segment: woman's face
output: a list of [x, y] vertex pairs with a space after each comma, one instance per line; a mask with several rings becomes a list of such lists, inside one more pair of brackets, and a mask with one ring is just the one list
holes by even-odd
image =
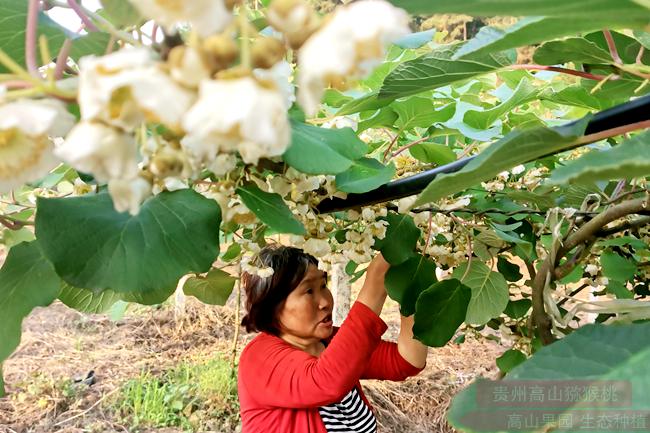
[[278, 312], [278, 321], [282, 338], [300, 346], [309, 346], [317, 343], [331, 335], [333, 330], [332, 316], [333, 302], [333, 297], [326, 285], [325, 273], [321, 271], [314, 265], [310, 264], [304, 277], [295, 289], [291, 292]]

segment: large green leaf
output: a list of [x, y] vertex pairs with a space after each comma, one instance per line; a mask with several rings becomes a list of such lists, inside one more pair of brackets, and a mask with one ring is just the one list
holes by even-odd
[[514, 349], [510, 349], [502, 354], [501, 356], [496, 359], [497, 366], [502, 373], [508, 373], [517, 366], [524, 362], [526, 358], [525, 354], [518, 350]]
[[252, 184], [244, 187], [237, 188], [236, 192], [240, 197], [247, 208], [251, 210], [261, 221], [272, 229], [280, 233], [291, 233], [300, 235], [305, 233], [304, 226], [297, 220], [279, 194], [264, 192], [256, 186]]
[[452, 277], [457, 279], [470, 288], [472, 292], [472, 296], [467, 309], [467, 314], [465, 319], [466, 323], [480, 325], [487, 323], [490, 319], [497, 317], [503, 312], [507, 305], [509, 300], [509, 292], [507, 283], [504, 277], [500, 273], [491, 271], [489, 267], [478, 260], [474, 260], [470, 263], [463, 263], [454, 270]]
[[646, 5], [648, 0], [590, 0], [435, 0], [391, 0], [391, 2], [413, 13], [431, 14], [438, 13], [455, 13], [476, 16], [530, 16], [535, 15], [580, 18], [589, 17], [611, 18], [612, 24], [623, 23], [643, 22], [648, 13], [641, 4]]
[[362, 193], [373, 190], [389, 182], [393, 177], [395, 173], [395, 167], [392, 162], [385, 166], [377, 160], [373, 158], [362, 158], [353, 162], [351, 167], [345, 171], [337, 174], [335, 179], [337, 188], [341, 191], [352, 193]]
[[283, 156], [284, 161], [301, 172], [309, 174], [336, 174], [347, 170], [354, 161], [365, 155], [368, 149], [366, 144], [360, 140], [351, 128], [329, 129], [312, 126], [292, 120], [292, 141], [290, 146]]
[[[28, 0], [0, 0], [0, 48], [11, 58], [21, 65], [25, 65], [25, 42], [27, 11]], [[73, 40], [70, 56], [77, 61], [80, 57], [90, 54], [101, 54], [105, 52], [111, 35], [100, 32], [96, 32], [82, 36], [70, 32], [41, 12], [38, 23], [38, 36], [43, 35], [47, 38], [49, 50], [53, 56], [59, 51], [65, 39], [69, 37]], [[0, 73], [8, 70], [0, 63]]]
[[69, 307], [84, 313], [95, 314], [103, 313], [109, 310], [117, 301], [121, 300], [120, 294], [111, 290], [104, 290], [100, 292], [96, 292], [86, 289], [74, 287], [62, 281], [61, 290], [58, 295], [59, 300]]
[[171, 296], [176, 291], [176, 284], [144, 292], [132, 292], [122, 293], [121, 296], [122, 301], [141, 304], [144, 305], [154, 305], [161, 304]]
[[436, 273], [436, 266], [433, 261], [424, 256], [418, 254], [397, 266], [392, 266], [388, 271], [385, 278], [385, 285], [389, 296], [400, 304], [400, 311], [403, 316], [409, 316], [415, 313], [416, 302], [419, 296], [422, 292], [433, 284], [437, 282]]
[[136, 25], [141, 23], [143, 19], [135, 7], [131, 3], [129, 0], [101, 0], [101, 4], [103, 8], [103, 12], [112, 23], [119, 27]]
[[465, 319], [467, 308], [471, 298], [471, 289], [456, 279], [450, 279], [436, 283], [421, 293], [417, 301], [413, 331], [415, 338], [429, 346], [436, 347], [442, 347], [448, 342]]
[[436, 109], [431, 98], [427, 98], [415, 96], [408, 99], [395, 102], [391, 106], [398, 115], [398, 119], [394, 122], [396, 127], [403, 131], [411, 129], [416, 127], [427, 128], [433, 125], [437, 122], [444, 122], [450, 119], [453, 115], [455, 111], [455, 104], [448, 104], [441, 108]]
[[[555, 383], [561, 386], [572, 385], [570, 381], [583, 381], [597, 386], [599, 393], [608, 384], [618, 390], [619, 408], [614, 410], [637, 411], [650, 409], [650, 401], [647, 397], [647, 390], [650, 385], [650, 323], [624, 325], [586, 325], [553, 344], [541, 348], [530, 358], [513, 369], [503, 381], [474, 383], [455, 396], [448, 413], [448, 420], [452, 426], [465, 432], [520, 432], [525, 430], [513, 428], [507, 429], [508, 414], [513, 414], [513, 408], [503, 404], [485, 404], [486, 398], [493, 398], [493, 393], [498, 389], [510, 391], [515, 387], [528, 386], [541, 382], [544, 393]], [[544, 404], [536, 403], [535, 408], [555, 408], [554, 413], [571, 413], [588, 408], [594, 413], [599, 404], [583, 404], [565, 398], [560, 408], [554, 401]], [[540, 424], [539, 428], [526, 431], [552, 431]], [[502, 427], [491, 426], [492, 422], [501, 422]], [[564, 431], [583, 431], [577, 427]], [[623, 383], [627, 383], [630, 394], [626, 392]], [[593, 431], [606, 431], [606, 429], [596, 429]], [[620, 431], [634, 431], [628, 428]]]
[[542, 156], [555, 153], [569, 148], [575, 143], [576, 139], [584, 133], [589, 117], [586, 117], [570, 126], [559, 129], [541, 128], [519, 131], [514, 131], [491, 145], [470, 162], [461, 170], [457, 172], [438, 176], [427, 186], [418, 198], [415, 205], [420, 205], [438, 200], [442, 197], [447, 196], [463, 191], [476, 184], [494, 177], [501, 172], [523, 163], [538, 159]]
[[569, 62], [584, 63], [594, 63], [607, 64], [613, 62], [611, 55], [608, 51], [601, 48], [595, 43], [583, 38], [576, 37], [566, 38], [566, 39], [547, 42], [536, 49], [533, 59], [536, 64], [549, 65], [561, 64]]
[[384, 239], [377, 239], [373, 247], [381, 252], [387, 261], [394, 266], [401, 264], [413, 256], [416, 244], [421, 234], [420, 230], [415, 226], [412, 216], [390, 213], [384, 218], [388, 223], [388, 225]]
[[173, 192], [164, 192], [146, 201], [136, 216], [115, 211], [110, 196], [106, 193], [69, 198], [39, 198], [37, 205], [36, 234], [48, 259], [53, 263], [58, 275], [71, 285], [78, 287], [88, 287], [97, 290], [111, 289], [118, 292], [147, 291], [174, 286], [180, 277], [189, 272], [206, 272], [218, 254], [219, 242], [220, 208], [213, 200], [209, 200], [192, 190], [187, 189]]
[[635, 261], [628, 259], [610, 251], [604, 251], [600, 257], [600, 261], [602, 268], [603, 275], [613, 280], [620, 281], [624, 281], [631, 280], [634, 276], [637, 270], [637, 266]]
[[422, 162], [429, 163], [434, 163], [438, 165], [444, 165], [456, 160], [456, 154], [451, 148], [443, 144], [423, 142], [409, 148], [409, 152], [413, 157]]
[[0, 317], [2, 317], [2, 324], [0, 328], [0, 365], [13, 352], [20, 342], [22, 321], [35, 307], [46, 306], [56, 299], [60, 286], [60, 280], [49, 262], [44, 256], [37, 242], [18, 244], [10, 250], [0, 271]]
[[444, 46], [416, 59], [402, 63], [391, 72], [385, 79], [379, 94], [379, 99], [394, 99], [419, 93], [497, 70], [513, 63], [514, 59], [503, 53], [494, 53], [486, 55], [469, 56], [460, 60], [452, 59], [461, 45]]
[[466, 43], [456, 54], [454, 58], [463, 58], [469, 56], [483, 55], [523, 46], [535, 44], [553, 39], [601, 29], [613, 24], [613, 20], [607, 17], [598, 19], [590, 14], [585, 14], [581, 17], [553, 16], [534, 16], [523, 18], [513, 25], [504, 30], [488, 27], [482, 28], [475, 38]]
[[373, 91], [346, 103], [337, 111], [336, 115], [339, 116], [353, 114], [359, 112], [379, 109], [389, 104], [393, 100], [389, 99], [379, 99], [377, 91]]
[[523, 78], [510, 97], [494, 107], [483, 111], [469, 110], [464, 114], [463, 121], [471, 127], [479, 129], [487, 129], [498, 119], [516, 107], [534, 99], [541, 89], [532, 85], [528, 80]]
[[182, 289], [186, 295], [195, 297], [204, 303], [214, 305], [225, 305], [233, 289], [234, 285], [237, 280], [229, 274], [219, 269], [213, 269], [205, 276], [192, 277], [186, 280]]
[[620, 179], [631, 179], [637, 177], [644, 177], [650, 175], [650, 131], [646, 131], [629, 139], [610, 149], [601, 151], [594, 149], [576, 160], [570, 161], [565, 165], [557, 168], [552, 172], [549, 182], [553, 184], [580, 183], [590, 183], [601, 180]]

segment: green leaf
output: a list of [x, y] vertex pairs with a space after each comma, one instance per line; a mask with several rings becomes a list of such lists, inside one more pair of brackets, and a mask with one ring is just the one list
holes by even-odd
[[577, 265], [572, 271], [559, 281], [562, 284], [571, 284], [579, 282], [582, 278], [584, 273], [584, 266], [580, 265]]
[[487, 129], [495, 122], [516, 107], [532, 100], [536, 97], [540, 89], [532, 85], [526, 78], [522, 80], [509, 98], [492, 108], [484, 111], [468, 110], [463, 117], [463, 121], [471, 127], [479, 129]]
[[2, 317], [2, 326], [0, 326], [0, 365], [15, 350], [21, 340], [21, 325], [24, 318], [36, 307], [45, 307], [55, 300], [59, 291], [60, 280], [49, 262], [44, 256], [37, 242], [18, 244], [10, 250], [0, 271], [0, 317]]
[[[407, 10], [412, 13], [428, 14], [443, 13], [450, 13], [465, 14], [473, 16], [531, 16], [535, 15], [580, 18], [591, 17], [605, 19], [609, 18], [613, 27], [615, 23], [644, 23], [644, 18], [647, 18], [647, 9], [632, 0], [516, 0], [512, 1], [492, 0], [392, 0], [392, 3]], [[648, 0], [636, 0], [640, 3], [646, 4]]]
[[432, 98], [416, 97], [418, 96], [403, 100], [397, 101], [390, 106], [399, 115], [394, 125], [403, 131], [408, 130], [416, 127], [427, 128], [438, 122], [444, 122], [450, 119], [453, 115], [455, 111], [455, 104], [448, 104], [441, 108], [436, 110]]
[[117, 301], [121, 300], [120, 294], [110, 290], [104, 290], [100, 292], [95, 292], [88, 289], [74, 287], [62, 281], [61, 290], [58, 295], [58, 299], [67, 306], [83, 313], [96, 314], [103, 313], [109, 310]]
[[603, 275], [611, 280], [622, 281], [620, 282], [631, 280], [634, 276], [637, 270], [637, 266], [635, 262], [610, 251], [606, 251], [601, 255], [600, 259]]
[[4, 397], [6, 394], [4, 382], [2, 367], [2, 365], [0, 362], [0, 398]]
[[510, 300], [504, 311], [504, 314], [513, 319], [519, 319], [525, 316], [532, 306], [532, 303], [530, 299], [522, 299], [518, 300]]
[[110, 34], [101, 32], [93, 32], [84, 36], [78, 37], [73, 39], [70, 53], [70, 57], [76, 61], [77, 61], [82, 57], [93, 54], [98, 55], [102, 55], [106, 52], [108, 47], [112, 40]]
[[370, 128], [387, 127], [392, 128], [394, 124], [398, 117], [394, 110], [388, 106], [378, 110], [372, 116], [360, 121], [358, 124], [357, 132], [361, 132], [365, 130]]
[[234, 285], [237, 280], [229, 274], [219, 269], [213, 269], [205, 276], [192, 277], [186, 280], [183, 289], [184, 293], [189, 296], [194, 296], [202, 302], [207, 304], [224, 306], [233, 290]]
[[[460, 392], [454, 397], [448, 415], [448, 420], [453, 427], [464, 432], [486, 432], [506, 431], [507, 416], [512, 410], [496, 410], [494, 405], [480, 403], [479, 396], [492, 391], [497, 386], [512, 390], [514, 386], [521, 385], [527, 381], [545, 382], [560, 381], [567, 384], [571, 381], [587, 381], [603, 389], [603, 381], [621, 381], [631, 384], [631, 394], [626, 398], [625, 411], [650, 410], [650, 401], [647, 397], [647, 390], [650, 385], [650, 323], [626, 325], [586, 325], [553, 344], [541, 348], [530, 358], [512, 370], [505, 379], [493, 382], [474, 383]], [[561, 410], [555, 412], [558, 416], [565, 410], [575, 414], [577, 410], [595, 406], [585, 405], [577, 402], [572, 404], [563, 404]], [[489, 418], [502, 421], [502, 429], [490, 428]], [[540, 425], [535, 431], [545, 431], [554, 429]], [[624, 392], [620, 385], [614, 385], [620, 392]], [[576, 427], [567, 431], [578, 431]], [[522, 431], [517, 428], [509, 431]]]
[[593, 31], [614, 24], [611, 18], [598, 19], [589, 14], [585, 14], [580, 17], [531, 16], [523, 18], [513, 25], [504, 30], [485, 27], [456, 54], [455, 58], [462, 58], [472, 55], [485, 55], [489, 53], [498, 52], [518, 47], [535, 44], [557, 38]]
[[175, 286], [178, 279], [186, 273], [207, 271], [219, 252], [219, 242], [220, 208], [216, 203], [189, 189], [172, 192], [164, 192], [146, 201], [136, 216], [115, 211], [110, 196], [105, 193], [68, 198], [39, 198], [37, 203], [36, 234], [45, 255], [53, 264], [59, 276], [74, 287], [88, 287], [98, 290], [110, 289], [118, 292], [147, 291]]
[[2, 236], [1, 242], [7, 247], [10, 248], [20, 243], [25, 242], [32, 242], [35, 238], [33, 232], [29, 229], [25, 227], [17, 230], [5, 230], [4, 232], [0, 232]]
[[575, 37], [571, 37], [566, 39], [547, 42], [537, 48], [534, 54], [533, 59], [536, 64], [549, 65], [563, 64], [568, 62], [581, 63], [593, 63], [608, 64], [613, 62], [611, 55], [608, 51], [601, 48], [595, 43], [583, 38]]
[[510, 262], [503, 256], [498, 257], [497, 267], [498, 271], [503, 275], [506, 280], [512, 282], [516, 282], [520, 280], [523, 276], [519, 270], [519, 266]]
[[171, 286], [143, 292], [130, 292], [121, 294], [121, 298], [123, 301], [145, 305], [154, 305], [161, 304], [171, 296], [176, 291], [176, 284]]
[[584, 183], [591, 183], [599, 180], [630, 179], [637, 177], [644, 177], [650, 175], [650, 131], [646, 131], [628, 139], [626, 139], [616, 146], [607, 150], [600, 150], [593, 149], [576, 160], [570, 161], [565, 165], [557, 168], [553, 171], [549, 180], [549, 184]]
[[499, 173], [510, 168], [571, 147], [578, 137], [584, 133], [589, 118], [588, 116], [568, 127], [554, 129], [546, 128], [540, 128], [511, 132], [503, 138], [492, 144], [458, 172], [438, 176], [427, 186], [417, 199], [415, 206], [435, 201], [443, 197], [452, 195], [494, 177]]
[[345, 171], [352, 165], [353, 161], [358, 159], [365, 155], [368, 149], [366, 144], [360, 140], [351, 128], [333, 129], [326, 129], [297, 122], [292, 120], [292, 143], [283, 156], [284, 161], [291, 166], [304, 173], [311, 174], [335, 174]]
[[103, 11], [106, 16], [112, 23], [118, 27], [126, 27], [140, 24], [143, 20], [137, 9], [131, 4], [129, 0], [101, 0], [101, 4], [103, 8]]
[[240, 244], [236, 242], [232, 242], [231, 244], [226, 251], [221, 257], [224, 262], [229, 262], [233, 260], [239, 256], [241, 252], [241, 246]]
[[413, 331], [415, 338], [427, 345], [433, 347], [442, 347], [450, 340], [465, 318], [467, 310], [471, 297], [471, 289], [456, 279], [450, 279], [436, 283], [420, 294], [417, 301]]
[[630, 245], [635, 249], [646, 249], [650, 248], [650, 246], [641, 240], [633, 236], [621, 236], [621, 237], [604, 240], [598, 241], [597, 245], [601, 247]]
[[[72, 33], [51, 19], [44, 13], [39, 13], [38, 26], [38, 36], [46, 36], [48, 43], [48, 47], [52, 55], [56, 55], [67, 37], [73, 40], [70, 56], [76, 60], [85, 55], [92, 54], [103, 54], [106, 50], [110, 37], [107, 33], [97, 32], [82, 36]], [[28, 0], [0, 0], [0, 48], [21, 66], [25, 66], [25, 42]], [[0, 63], [0, 73], [9, 71]]]
[[466, 323], [480, 325], [487, 323], [490, 319], [497, 317], [503, 312], [507, 305], [509, 300], [509, 292], [507, 283], [503, 275], [496, 272], [491, 271], [489, 267], [481, 262], [475, 260], [470, 263], [463, 263], [456, 268], [452, 274], [452, 277], [457, 279], [472, 290], [472, 296], [467, 309], [467, 314], [465, 319]]
[[385, 166], [377, 160], [373, 158], [362, 158], [353, 162], [351, 167], [345, 171], [337, 174], [335, 178], [337, 189], [350, 193], [362, 193], [373, 190], [389, 182], [395, 174], [395, 167], [392, 162]]
[[403, 316], [409, 316], [415, 313], [416, 302], [419, 296], [422, 292], [438, 281], [435, 274], [436, 266], [434, 262], [423, 256], [418, 254], [401, 264], [396, 266], [392, 266], [388, 271], [385, 278], [386, 289], [389, 296], [400, 304], [400, 311]]
[[461, 45], [444, 46], [425, 55], [410, 61], [405, 62], [396, 67], [385, 79], [379, 94], [380, 99], [386, 99], [393, 100], [397, 98], [412, 95], [491, 72], [512, 64], [513, 60], [502, 53], [478, 56], [472, 56], [459, 60], [453, 60], [452, 58]]
[[421, 233], [413, 221], [413, 218], [408, 215], [389, 213], [386, 217], [381, 219], [388, 221], [385, 239], [377, 239], [373, 247], [375, 249], [381, 251], [385, 259], [393, 266], [399, 265], [408, 259], [413, 256], [415, 247]]
[[456, 160], [456, 154], [451, 148], [445, 145], [441, 144], [427, 142], [423, 142], [409, 148], [409, 151], [412, 156], [418, 160], [425, 163], [434, 163], [438, 165], [444, 165]]
[[520, 351], [515, 349], [510, 349], [502, 354], [501, 356], [496, 359], [497, 366], [501, 372], [505, 374], [510, 372], [513, 369], [526, 360], [526, 355]]
[[379, 99], [378, 95], [378, 91], [374, 91], [367, 94], [346, 103], [337, 111], [336, 115], [340, 116], [352, 114], [359, 112], [379, 109], [384, 107], [392, 101], [391, 99]]
[[401, 38], [394, 42], [394, 44], [402, 48], [408, 49], [412, 49], [419, 48], [429, 42], [431, 42], [436, 32], [435, 28], [429, 30], [423, 31], [410, 34]]
[[634, 295], [632, 291], [631, 291], [622, 283], [618, 281], [609, 281], [606, 288], [607, 292], [615, 295], [617, 299], [634, 299]]
[[297, 220], [279, 194], [264, 192], [256, 186], [252, 184], [244, 187], [237, 188], [236, 192], [240, 197], [247, 208], [251, 210], [261, 221], [272, 229], [280, 233], [290, 233], [299, 235], [305, 233], [304, 226]]

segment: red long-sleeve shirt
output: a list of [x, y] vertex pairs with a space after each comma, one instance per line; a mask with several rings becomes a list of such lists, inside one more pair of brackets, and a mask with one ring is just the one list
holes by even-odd
[[370, 406], [360, 387], [359, 379], [380, 379], [398, 381], [417, 374], [421, 369], [413, 366], [401, 357], [397, 348], [397, 344], [380, 340], [387, 328], [386, 324], [370, 308], [356, 301], [348, 316], [319, 357], [315, 357], [268, 333], [261, 333], [248, 344], [241, 355], [238, 376], [238, 386], [243, 433], [327, 433], [317, 407], [339, 402], [355, 385], [359, 390], [363, 400]]

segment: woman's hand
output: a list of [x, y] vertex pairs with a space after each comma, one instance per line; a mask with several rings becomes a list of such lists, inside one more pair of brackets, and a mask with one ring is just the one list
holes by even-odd
[[366, 271], [366, 275], [364, 284], [358, 296], [357, 301], [366, 305], [378, 315], [380, 314], [387, 296], [386, 289], [384, 283], [386, 273], [391, 266], [383, 257], [381, 253], [378, 253], [369, 265]]

